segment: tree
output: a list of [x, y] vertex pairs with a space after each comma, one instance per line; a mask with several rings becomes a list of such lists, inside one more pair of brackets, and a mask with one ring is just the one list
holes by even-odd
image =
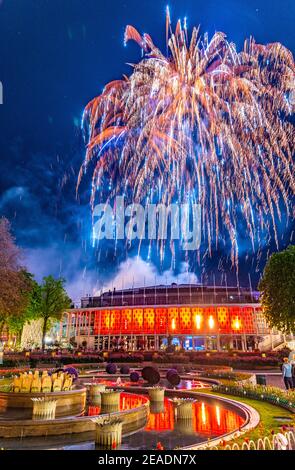
[[66, 292], [64, 287], [65, 283], [64, 279], [55, 279], [51, 276], [43, 277], [43, 282], [40, 287], [40, 291], [37, 295], [37, 299], [36, 304], [33, 309], [36, 313], [38, 318], [43, 318], [42, 343], [42, 348], [45, 349], [45, 338], [48, 327], [49, 320], [60, 320], [64, 311], [70, 307], [71, 301]]
[[26, 294], [26, 305], [22, 312], [17, 314], [13, 314], [8, 317], [6, 322], [8, 327], [9, 333], [16, 335], [20, 339], [23, 328], [25, 323], [38, 318], [39, 310], [41, 295], [41, 288], [38, 283], [34, 280], [34, 276], [27, 272], [23, 272], [24, 276], [26, 276], [28, 284], [30, 284], [30, 290]]
[[289, 246], [286, 250], [272, 255], [266, 265], [263, 275], [258, 287], [261, 294], [261, 301], [265, 316], [271, 327], [275, 327], [284, 332], [294, 331], [295, 323], [295, 246]]
[[10, 231], [10, 225], [7, 219], [3, 218], [0, 221], [0, 331], [2, 330], [4, 325], [6, 325], [9, 318], [20, 316], [28, 304], [28, 295], [32, 287], [31, 279], [27, 272], [21, 266], [21, 250], [16, 246], [15, 241]]

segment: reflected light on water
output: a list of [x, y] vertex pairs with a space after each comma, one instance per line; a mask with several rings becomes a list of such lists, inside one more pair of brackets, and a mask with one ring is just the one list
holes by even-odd
[[205, 404], [203, 403], [202, 402], [201, 407], [202, 423], [205, 424], [206, 424], [206, 413]]
[[220, 408], [217, 404], [216, 409], [216, 417], [218, 426], [220, 426], [221, 422], [220, 417]]
[[[200, 433], [208, 435], [219, 435], [230, 432], [240, 427], [244, 422], [243, 418], [234, 412], [221, 406], [215, 406], [208, 404], [197, 402], [193, 404], [193, 415], [192, 419], [193, 423], [192, 430], [193, 433]], [[150, 413], [146, 431], [155, 431], [159, 432], [168, 431], [174, 431], [176, 422], [173, 403], [169, 399], [165, 399], [164, 404], [164, 410], [162, 410], [158, 413]]]
[[[123, 392], [122, 391], [120, 398], [120, 406], [119, 411], [124, 411], [140, 407], [148, 401], [147, 397], [146, 397], [142, 395], [137, 395], [127, 394]], [[87, 415], [90, 416], [95, 416], [99, 415], [101, 411], [101, 407], [96, 404], [93, 401], [89, 403], [87, 411]]]

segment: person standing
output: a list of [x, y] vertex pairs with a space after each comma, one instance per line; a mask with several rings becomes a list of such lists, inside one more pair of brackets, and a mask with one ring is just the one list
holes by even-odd
[[284, 358], [284, 362], [282, 368], [282, 374], [286, 390], [292, 389], [293, 388], [292, 369], [292, 364], [290, 363], [288, 358]]
[[292, 375], [293, 389], [295, 389], [295, 361], [293, 361], [291, 362], [292, 368]]

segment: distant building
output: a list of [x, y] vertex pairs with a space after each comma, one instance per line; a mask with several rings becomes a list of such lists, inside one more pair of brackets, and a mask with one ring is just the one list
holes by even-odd
[[153, 351], [163, 349], [171, 343], [177, 347], [189, 350], [222, 350], [230, 348], [242, 350], [253, 350], [259, 346], [261, 350], [267, 350], [282, 342], [281, 335], [271, 331], [266, 322], [258, 300], [259, 294], [242, 288], [230, 287], [217, 287], [181, 284], [173, 284], [169, 286], [162, 285], [104, 292], [100, 296], [83, 298], [80, 307], [65, 312], [63, 320], [59, 326], [59, 338], [65, 341], [73, 340], [80, 346], [87, 343], [87, 348], [100, 351], [117, 349], [136, 350], [144, 349]]

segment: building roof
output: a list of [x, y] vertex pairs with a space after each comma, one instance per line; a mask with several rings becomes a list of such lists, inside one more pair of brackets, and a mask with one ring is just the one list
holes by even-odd
[[174, 283], [170, 285], [160, 285], [139, 287], [117, 290], [115, 289], [100, 293], [98, 296], [90, 297], [85, 297], [81, 299], [81, 307], [84, 308], [117, 306], [148, 305], [156, 305], [213, 304], [225, 304], [257, 303], [259, 298], [259, 293], [252, 291], [248, 288], [228, 286], [206, 286], [199, 284], [178, 284]]

